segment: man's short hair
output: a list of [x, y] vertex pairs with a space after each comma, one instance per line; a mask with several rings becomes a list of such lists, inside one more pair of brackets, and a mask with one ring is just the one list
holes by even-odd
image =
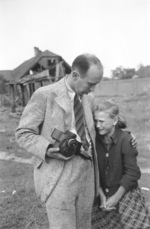
[[85, 74], [86, 74], [92, 64], [94, 65], [98, 65], [103, 68], [103, 67], [100, 61], [95, 55], [91, 54], [87, 54], [89, 53], [85, 54], [82, 54], [76, 57], [72, 64], [72, 70], [78, 69], [79, 72], [84, 75]]

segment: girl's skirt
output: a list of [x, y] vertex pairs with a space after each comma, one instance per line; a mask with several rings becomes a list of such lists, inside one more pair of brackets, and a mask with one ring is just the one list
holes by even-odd
[[147, 206], [146, 206], [144, 197], [141, 192], [140, 188], [136, 188], [126, 193], [121, 199], [118, 204], [117, 210], [113, 210], [109, 212], [104, 211], [99, 208], [100, 207], [95, 205], [93, 208], [92, 217], [92, 229], [150, 229], [150, 217]]

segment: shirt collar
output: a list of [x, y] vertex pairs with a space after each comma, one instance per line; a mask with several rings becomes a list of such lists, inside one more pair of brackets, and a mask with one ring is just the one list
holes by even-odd
[[65, 77], [65, 82], [69, 96], [71, 100], [73, 100], [75, 95], [75, 93], [72, 89], [67, 82], [67, 77]]

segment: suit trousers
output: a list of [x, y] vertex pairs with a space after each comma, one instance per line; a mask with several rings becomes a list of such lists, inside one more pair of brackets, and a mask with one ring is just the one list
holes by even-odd
[[61, 176], [56, 186], [48, 199], [46, 203], [46, 208], [49, 221], [50, 229], [91, 229], [91, 215], [94, 197], [94, 172], [93, 161], [85, 159], [80, 156], [74, 156], [73, 158], [66, 162]]

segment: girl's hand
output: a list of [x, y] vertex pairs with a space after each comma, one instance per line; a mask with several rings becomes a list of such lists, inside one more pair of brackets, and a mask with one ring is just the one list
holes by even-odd
[[112, 208], [114, 208], [125, 193], [126, 191], [124, 187], [122, 186], [120, 186], [115, 194], [108, 198], [106, 202], [106, 210], [112, 210]]
[[109, 211], [109, 208], [112, 209], [110, 208], [115, 209], [115, 207], [119, 201], [119, 198], [118, 200], [117, 195], [113, 194], [115, 195], [113, 195], [107, 199], [106, 204], [106, 211], [108, 209]]
[[100, 208], [104, 210], [106, 207], [106, 197], [101, 188], [100, 186], [99, 191], [100, 196], [101, 204]]

